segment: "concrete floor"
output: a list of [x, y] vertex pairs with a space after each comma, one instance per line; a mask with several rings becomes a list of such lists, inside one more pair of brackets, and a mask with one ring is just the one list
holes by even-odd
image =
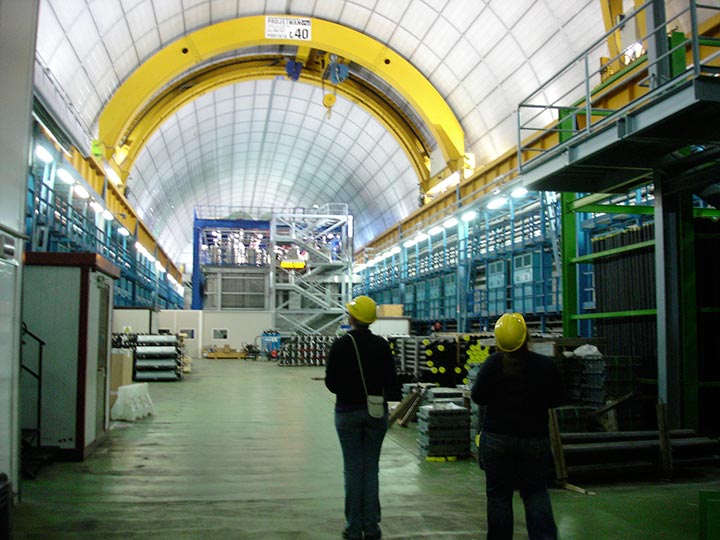
[[[195, 360], [192, 372], [181, 382], [149, 384], [156, 415], [131, 423], [113, 423], [109, 438], [83, 463], [55, 463], [41, 471], [37, 479], [22, 483], [22, 501], [13, 511], [15, 540], [276, 540], [287, 539], [320, 540], [339, 539], [343, 524], [342, 462], [333, 424], [333, 398], [320, 379], [324, 368], [280, 367], [264, 361], [226, 360]], [[473, 460], [431, 464], [418, 457], [414, 424], [407, 428], [392, 426], [385, 441], [381, 461], [381, 494], [384, 538], [390, 540], [431, 539], [464, 540], [485, 538], [484, 476]], [[553, 489], [551, 495], [562, 540], [674, 540], [698, 538], [698, 490], [720, 490], [720, 476], [714, 471], [680, 481], [593, 485], [594, 497]], [[516, 495], [516, 539], [527, 539], [520, 500]]]

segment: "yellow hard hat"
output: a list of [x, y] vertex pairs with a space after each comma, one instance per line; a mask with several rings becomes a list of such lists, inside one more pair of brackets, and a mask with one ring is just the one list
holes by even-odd
[[495, 325], [494, 330], [496, 345], [498, 349], [504, 352], [512, 352], [518, 350], [525, 342], [527, 335], [527, 329], [525, 321], [522, 315], [518, 313], [506, 313], [499, 318]]
[[370, 324], [376, 320], [377, 316], [376, 312], [377, 308], [375, 301], [367, 296], [357, 296], [345, 306], [349, 314], [360, 323]]

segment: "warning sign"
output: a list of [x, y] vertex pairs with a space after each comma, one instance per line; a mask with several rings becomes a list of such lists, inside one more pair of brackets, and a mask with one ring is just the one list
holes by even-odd
[[271, 39], [296, 40], [307, 41], [311, 40], [311, 31], [312, 23], [310, 18], [283, 17], [273, 16], [266, 16], [265, 33], [265, 39]]

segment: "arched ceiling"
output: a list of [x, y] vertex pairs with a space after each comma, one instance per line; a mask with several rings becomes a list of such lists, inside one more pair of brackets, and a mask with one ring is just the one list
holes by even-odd
[[[204, 27], [242, 17], [276, 14], [310, 17], [338, 23], [382, 42], [418, 69], [442, 96], [463, 127], [466, 152], [474, 153], [478, 166], [491, 161], [516, 145], [515, 109], [520, 101], [605, 32], [599, 0], [416, 0], [405, 2], [392, 0], [41, 0], [37, 45], [35, 85], [37, 94], [82, 148], [89, 152], [90, 141], [97, 137], [99, 117], [115, 92], [141, 64], [171, 43]], [[356, 218], [356, 248], [362, 245], [418, 208], [418, 176], [409, 155], [378, 118], [350, 99], [339, 95], [329, 117], [322, 103], [323, 90], [314, 85], [279, 77], [270, 79], [242, 80], [210, 91], [180, 107], [152, 133], [127, 178], [128, 198], [168, 254], [181, 262], [189, 261], [193, 210], [198, 205], [247, 208], [257, 213], [272, 207], [308, 207], [329, 202], [347, 202]], [[394, 93], [392, 87], [358, 66], [350, 66], [354, 76], [367, 80], [407, 117], [432, 154], [439, 146], [410, 104]], [[296, 48], [281, 46], [225, 53], [217, 62], [249, 54], [294, 56]]]

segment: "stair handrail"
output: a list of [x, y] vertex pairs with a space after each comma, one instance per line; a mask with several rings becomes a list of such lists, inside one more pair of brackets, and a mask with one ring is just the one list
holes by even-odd
[[30, 330], [25, 322], [22, 322], [22, 337], [29, 336], [38, 343], [38, 368], [36, 373], [21, 361], [21, 368], [27, 372], [37, 380], [37, 396], [36, 419], [36, 427], [35, 431], [37, 431], [36, 446], [40, 447], [41, 443], [42, 401], [42, 378], [43, 356], [43, 348], [47, 345], [46, 341], [41, 338]]

